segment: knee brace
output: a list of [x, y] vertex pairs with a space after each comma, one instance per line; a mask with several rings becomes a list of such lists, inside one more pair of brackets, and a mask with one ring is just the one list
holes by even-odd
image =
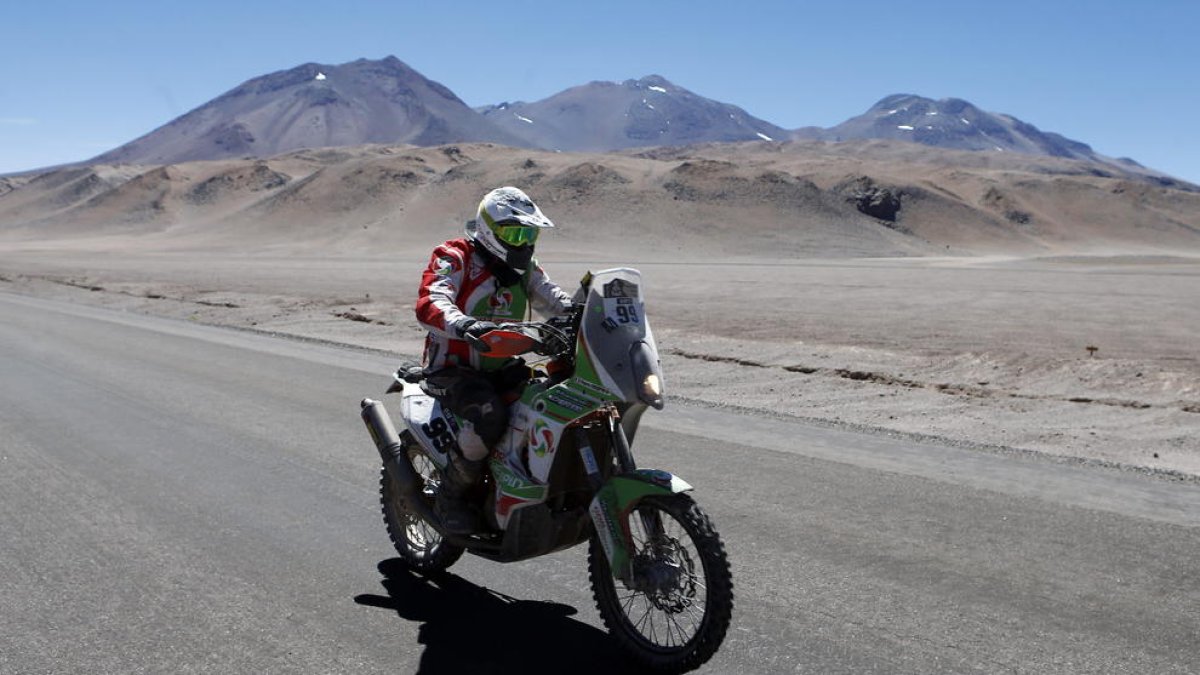
[[457, 440], [459, 449], [464, 458], [471, 461], [478, 461], [486, 458], [491, 445], [485, 442], [475, 430], [475, 425], [469, 421], [464, 420], [460, 426]]
[[485, 401], [471, 402], [461, 407], [458, 412], [472, 428], [474, 433], [489, 447], [495, 444], [500, 438], [507, 426], [507, 407], [500, 401], [498, 397], [492, 394]]

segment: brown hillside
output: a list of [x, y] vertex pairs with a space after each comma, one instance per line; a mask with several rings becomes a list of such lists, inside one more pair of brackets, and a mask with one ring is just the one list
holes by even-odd
[[834, 144], [818, 142], [724, 144], [612, 154], [551, 153], [480, 144], [433, 147], [379, 146], [300, 151], [266, 160], [226, 160], [146, 167], [124, 165], [66, 169], [7, 183], [0, 197], [0, 239], [29, 241], [79, 239], [137, 237], [139, 246], [155, 249], [288, 250], [351, 254], [425, 246], [460, 226], [486, 188], [509, 183], [526, 189], [561, 226], [552, 243], [559, 250], [669, 259], [679, 256], [739, 255], [771, 258], [1075, 252], [1169, 252], [1200, 249], [1200, 194], [1095, 174], [1088, 163], [1015, 154], [949, 151], [900, 142], [870, 141]]

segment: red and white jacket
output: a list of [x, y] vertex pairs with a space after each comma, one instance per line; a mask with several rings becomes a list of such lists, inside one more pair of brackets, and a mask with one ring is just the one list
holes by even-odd
[[488, 268], [485, 257], [476, 252], [470, 238], [460, 238], [445, 242], [434, 249], [430, 262], [423, 274], [415, 308], [416, 318], [429, 332], [426, 340], [423, 364], [426, 368], [436, 369], [451, 365], [461, 365], [487, 370], [498, 365], [503, 361], [485, 357], [475, 350], [464, 340], [458, 338], [458, 328], [472, 319], [492, 321], [496, 323], [525, 321], [531, 308], [546, 317], [564, 313], [569, 309], [571, 297], [551, 280], [535, 262], [517, 284], [505, 288]]

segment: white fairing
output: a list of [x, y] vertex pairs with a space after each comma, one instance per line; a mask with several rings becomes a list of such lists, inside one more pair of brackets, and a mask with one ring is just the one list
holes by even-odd
[[586, 301], [585, 311], [581, 329], [588, 348], [588, 355], [602, 384], [622, 400], [631, 403], [639, 401], [640, 384], [634, 362], [634, 352], [641, 351], [661, 380], [661, 369], [655, 341], [644, 311], [641, 276], [637, 269], [617, 268], [594, 273]]
[[426, 394], [418, 385], [406, 383], [403, 389], [401, 405], [401, 416], [413, 435], [422, 445], [430, 456], [439, 467], [445, 467], [449, 461], [449, 456], [442, 448], [450, 447], [447, 443], [452, 443], [458, 428], [452, 417], [445, 414], [441, 402]]

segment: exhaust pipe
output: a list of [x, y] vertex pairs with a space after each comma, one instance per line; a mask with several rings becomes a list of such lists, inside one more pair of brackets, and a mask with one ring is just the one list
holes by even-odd
[[440, 520], [421, 496], [421, 482], [406, 455], [406, 451], [382, 402], [366, 398], [361, 401], [361, 416], [376, 446], [384, 466], [393, 480], [397, 482], [409, 508], [441, 533], [443, 529]]

